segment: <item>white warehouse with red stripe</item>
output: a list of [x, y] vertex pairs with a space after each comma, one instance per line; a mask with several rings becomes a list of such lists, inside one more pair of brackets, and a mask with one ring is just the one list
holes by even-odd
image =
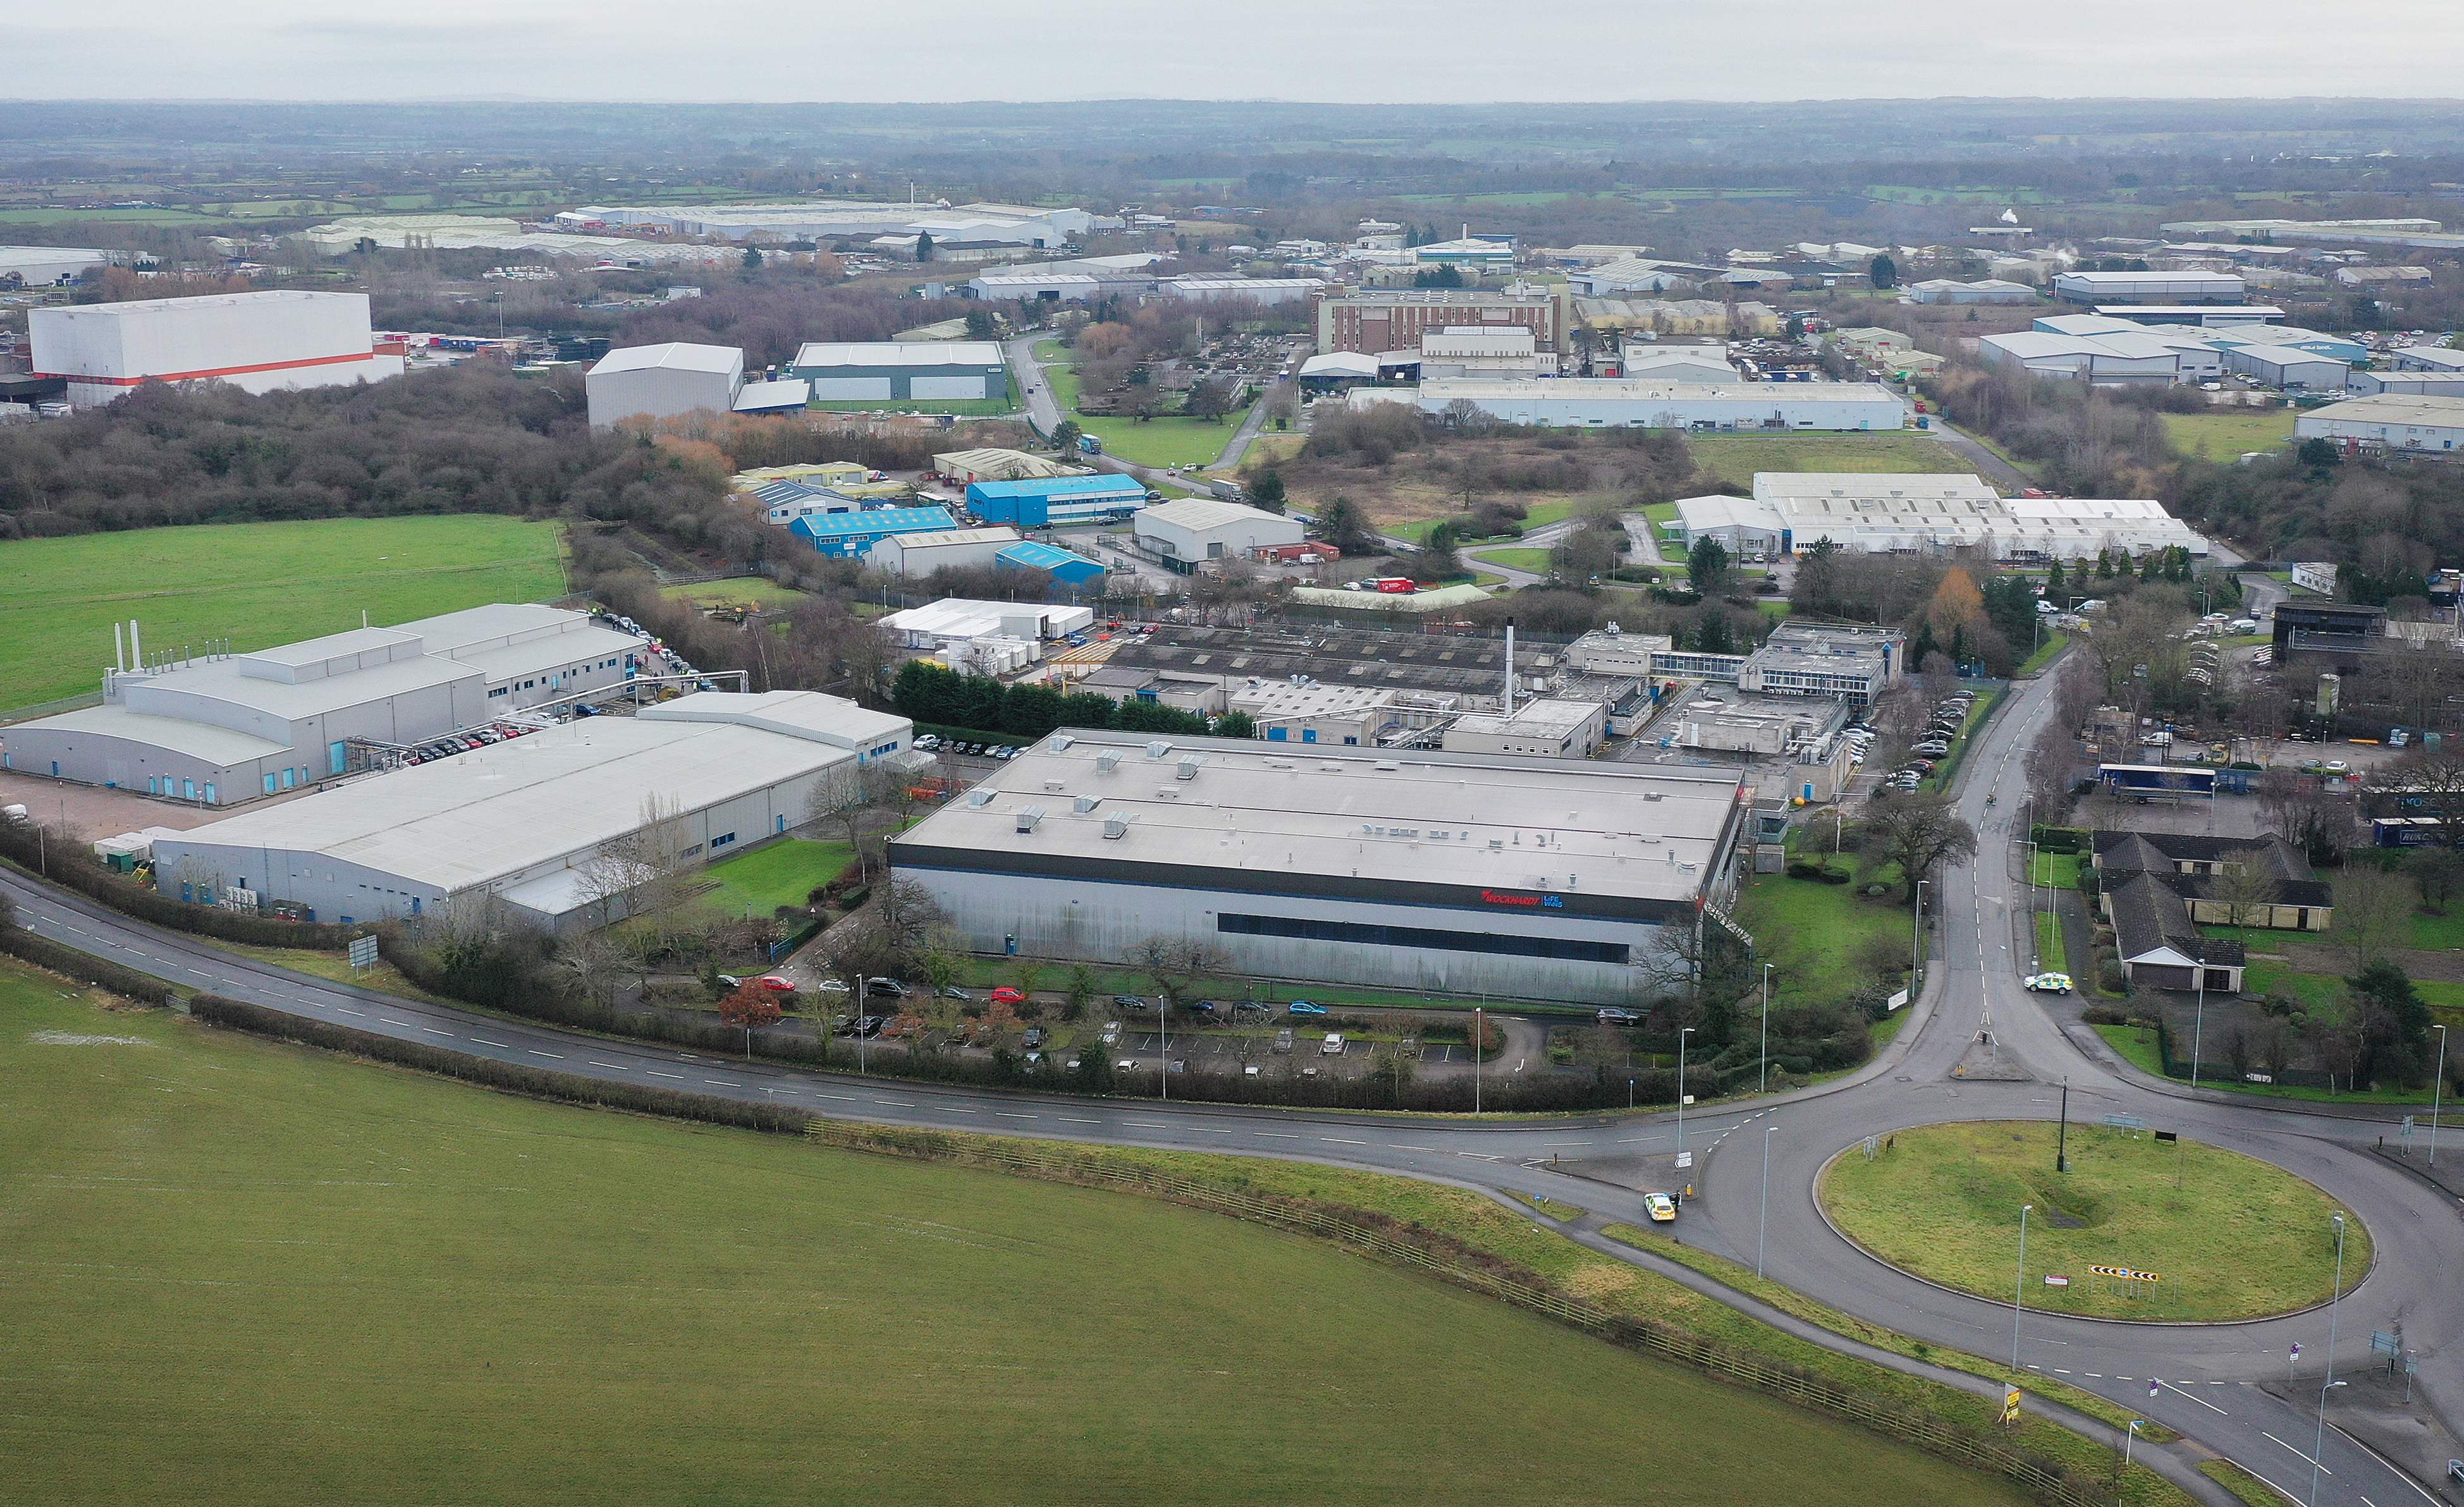
[[363, 294], [280, 290], [34, 309], [28, 312], [33, 363], [36, 376], [66, 379], [66, 398], [75, 407], [106, 404], [146, 381], [187, 382], [221, 381], [256, 393], [382, 380], [403, 372], [401, 353], [374, 349], [368, 298]]

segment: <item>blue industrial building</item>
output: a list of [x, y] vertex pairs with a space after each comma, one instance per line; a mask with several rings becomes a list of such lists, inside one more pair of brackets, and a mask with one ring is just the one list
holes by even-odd
[[1135, 477], [1118, 472], [1088, 475], [976, 482], [967, 486], [966, 505], [981, 522], [1026, 528], [1124, 519], [1146, 504], [1146, 486]]
[[1082, 587], [1101, 581], [1107, 573], [1107, 568], [1095, 561], [1064, 549], [1034, 541], [1025, 541], [1001, 550], [996, 557], [997, 564], [1018, 568], [1048, 572], [1057, 582], [1071, 587]]
[[875, 509], [852, 513], [821, 514], [797, 518], [790, 526], [792, 533], [810, 540], [819, 552], [830, 557], [866, 556], [879, 539], [896, 535], [951, 530], [957, 526], [948, 510], [936, 507]]

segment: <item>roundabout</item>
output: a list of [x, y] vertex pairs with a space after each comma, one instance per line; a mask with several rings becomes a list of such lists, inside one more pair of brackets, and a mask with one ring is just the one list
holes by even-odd
[[[1985, 1121], [1920, 1126], [1850, 1146], [1824, 1168], [1816, 1192], [1824, 1218], [1866, 1254], [1921, 1280], [2008, 1305], [2016, 1292], [2027, 1310], [2083, 1318], [2176, 1323], [2233, 1323], [2299, 1313], [2352, 1291], [2370, 1269], [2373, 1244], [2361, 1220], [2313, 1184], [2255, 1158], [2189, 1139], [2158, 1141], [2148, 1131], [2072, 1125], [2067, 1131], [2066, 1171], [2056, 1170], [2058, 1127], [2043, 1121]], [[2340, 1284], [2335, 1215], [2346, 1213]], [[2022, 1209], [2028, 1209], [2024, 1265], [2020, 1254]]]

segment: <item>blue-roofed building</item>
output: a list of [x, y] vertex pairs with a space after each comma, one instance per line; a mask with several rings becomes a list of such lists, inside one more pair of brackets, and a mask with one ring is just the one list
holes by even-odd
[[974, 482], [966, 490], [967, 508], [982, 522], [1026, 528], [1105, 521], [1128, 517], [1146, 504], [1146, 486], [1134, 476], [1118, 473]]
[[1056, 581], [1070, 587], [1082, 587], [1100, 582], [1107, 574], [1107, 568], [1093, 560], [1058, 547], [1035, 541], [1025, 541], [1001, 550], [996, 557], [996, 564], [1049, 573]]
[[897, 535], [953, 530], [957, 524], [948, 510], [936, 507], [885, 509], [798, 517], [790, 527], [796, 535], [809, 540], [821, 554], [831, 557], [867, 556], [878, 540]]

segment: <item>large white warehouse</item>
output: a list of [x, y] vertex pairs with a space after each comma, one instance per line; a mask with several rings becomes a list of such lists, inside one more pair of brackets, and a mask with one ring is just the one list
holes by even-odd
[[1208, 561], [1246, 558], [1260, 547], [1301, 543], [1306, 534], [1299, 520], [1245, 505], [1192, 496], [1143, 509], [1133, 517], [1133, 535], [1140, 546], [1184, 575]]
[[1689, 383], [1620, 379], [1569, 379], [1516, 381], [1463, 379], [1428, 381], [1416, 387], [1366, 387], [1354, 389], [1348, 400], [1357, 407], [1379, 402], [1410, 402], [1428, 413], [1443, 416], [1459, 403], [1500, 422], [1542, 426], [1677, 428], [1717, 430], [1891, 431], [1902, 428], [1909, 412], [1905, 401], [1878, 384], [1832, 382]]
[[[299, 906], [313, 919], [347, 923], [423, 914], [450, 902], [485, 894], [541, 927], [590, 927], [622, 917], [645, 847], [689, 866], [739, 852], [799, 824], [864, 762], [906, 748], [913, 724], [819, 692], [774, 692], [756, 696], [706, 691], [627, 716], [582, 719], [444, 761], [406, 769], [154, 840], [157, 885], [187, 899], [216, 899], [246, 890], [263, 904]], [[649, 829], [658, 837], [629, 853], [609, 847]]]
[[723, 414], [733, 410], [745, 384], [742, 351], [733, 347], [685, 342], [612, 349], [593, 365], [585, 377], [589, 420], [593, 427], [605, 427], [630, 417], [667, 418], [705, 409]]
[[128, 648], [104, 672], [101, 704], [10, 727], [0, 734], [0, 768], [216, 805], [234, 804], [341, 775], [353, 768], [349, 743], [413, 745], [547, 701], [622, 685], [641, 665], [649, 641], [579, 613], [528, 604], [495, 604], [388, 627], [367, 627], [247, 653], [149, 661], [132, 624]]
[[1711, 536], [1730, 548], [1801, 552], [1821, 539], [1859, 553], [1932, 553], [1964, 548], [1985, 549], [1995, 558], [2078, 558], [2116, 546], [2136, 554], [2177, 545], [2199, 557], [2209, 553], [2208, 541], [2149, 499], [2003, 498], [1974, 474], [1757, 473], [1751, 498], [1714, 496], [1679, 500], [1679, 533], [1685, 543]]
[[368, 297], [355, 293], [268, 291], [77, 306], [40, 307], [28, 311], [33, 364], [36, 376], [66, 378], [68, 402], [80, 406], [104, 404], [143, 382], [225, 381], [251, 392], [350, 383], [399, 375], [405, 362], [399, 354], [377, 354], [373, 348]]
[[1106, 731], [1051, 734], [891, 843], [892, 871], [933, 891], [973, 950], [1117, 964], [1140, 939], [1160, 934], [1221, 947], [1241, 973], [1360, 985], [1610, 1002], [1631, 999], [1675, 937], [1705, 924], [1702, 908], [1727, 899], [1747, 814], [1737, 773], [1573, 760], [1204, 738], [1163, 740]]
[[76, 283], [83, 274], [127, 259], [127, 253], [90, 249], [34, 246], [0, 246], [0, 288], [62, 286]]
[[2296, 424], [2296, 439], [2321, 439], [2360, 448], [2448, 453], [2464, 445], [2464, 397], [2390, 394], [2331, 404], [2299, 415]]

